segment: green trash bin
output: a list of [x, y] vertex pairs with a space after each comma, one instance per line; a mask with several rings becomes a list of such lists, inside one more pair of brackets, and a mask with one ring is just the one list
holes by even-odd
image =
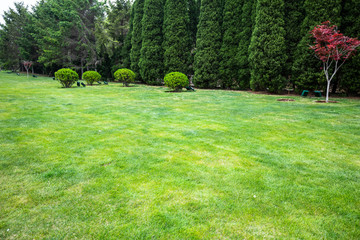
[[303, 97], [304, 97], [308, 96], [309, 92], [308, 90], [303, 90], [302, 94], [300, 95]]
[[314, 91], [315, 97], [322, 97], [322, 93], [319, 91]]

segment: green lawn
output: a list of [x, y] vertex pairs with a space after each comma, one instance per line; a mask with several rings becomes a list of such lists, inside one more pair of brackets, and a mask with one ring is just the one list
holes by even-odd
[[278, 96], [229, 91], [201, 90], [194, 92], [171, 93], [164, 87], [136, 86], [125, 88], [118, 84], [66, 89], [60, 88], [60, 84], [50, 78], [28, 78], [0, 72], [0, 239], [240, 239], [360, 239], [360, 100], [338, 99], [339, 103], [324, 104], [314, 103], [315, 99], [294, 97], [295, 102], [277, 102]]

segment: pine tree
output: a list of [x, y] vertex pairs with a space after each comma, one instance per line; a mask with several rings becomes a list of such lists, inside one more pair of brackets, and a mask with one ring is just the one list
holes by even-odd
[[131, 70], [135, 72], [137, 81], [141, 79], [139, 64], [141, 54], [142, 42], [142, 22], [144, 10], [144, 4], [145, 0], [135, 0], [133, 8], [134, 8], [133, 27], [131, 42], [132, 47], [131, 50], [130, 54], [131, 64]]
[[305, 0], [304, 4], [305, 16], [304, 20], [301, 26], [301, 30], [302, 38], [296, 48], [295, 58], [292, 70], [292, 77], [294, 78], [297, 89], [299, 91], [306, 89], [310, 90], [322, 88], [325, 84], [325, 79], [321, 70], [322, 64], [314, 56], [313, 52], [308, 48], [312, 41], [309, 37], [309, 33], [315, 26], [320, 24], [323, 22], [330, 20], [332, 24], [340, 25], [341, 0], [318, 1], [319, 0]]
[[27, 9], [22, 2], [18, 3], [15, 3], [14, 9], [10, 9], [4, 13], [4, 19], [5, 23], [1, 24], [0, 37], [0, 59], [6, 68], [13, 70], [18, 70], [21, 65], [21, 60], [32, 60], [30, 54], [31, 47], [33, 44], [29, 41], [33, 40], [25, 30], [29, 30], [29, 24], [31, 20], [31, 17]]
[[141, 76], [144, 81], [149, 84], [161, 84], [163, 78], [164, 72], [164, 65], [163, 58], [164, 54], [162, 46], [163, 40], [163, 33], [162, 28], [163, 24], [164, 4], [164, 0], [146, 0], [144, 6], [144, 13], [142, 23], [142, 40], [141, 57], [139, 63]]
[[251, 70], [251, 80], [250, 85], [253, 90], [264, 90], [268, 89], [271, 92], [280, 92], [284, 86], [285, 82], [285, 79], [283, 75], [285, 62], [287, 58], [286, 54], [284, 22], [284, 0], [258, 0], [256, 10], [256, 16], [255, 25], [249, 49], [250, 52], [249, 59]]
[[164, 61], [165, 73], [176, 72], [188, 73], [188, 62], [190, 54], [191, 40], [189, 28], [189, 18], [187, 6], [187, 0], [166, 0], [164, 16], [164, 25], [163, 30], [164, 36], [164, 40], [163, 44], [164, 48]]
[[[346, 91], [349, 94], [356, 94], [360, 92], [360, 83], [359, 79], [360, 73], [360, 54], [358, 51], [357, 54], [352, 58], [344, 65], [339, 74], [340, 83], [339, 84], [341, 89]], [[359, 4], [358, 0], [343, 0], [343, 9], [341, 15], [343, 17], [341, 26], [340, 30], [347, 36], [352, 37], [356, 37], [360, 40], [360, 11]]]
[[195, 59], [194, 60], [194, 68], [195, 72], [194, 79], [194, 83], [196, 87], [207, 88], [213, 88], [218, 86], [219, 74], [219, 63], [220, 61], [219, 54], [221, 46], [221, 14], [221, 8], [222, 8], [220, 0], [202, 0], [201, 5], [199, 21], [197, 35]]
[[221, 57], [219, 73], [222, 80], [222, 86], [225, 88], [239, 88], [238, 73], [239, 65], [236, 56], [241, 34], [241, 20], [242, 8], [244, 0], [226, 0], [223, 16], [223, 21], [222, 28], [224, 33], [223, 35], [222, 46], [220, 50], [220, 55]]
[[129, 25], [129, 30], [126, 36], [123, 48], [122, 49], [123, 66], [126, 68], [130, 68], [131, 67], [131, 63], [130, 54], [132, 45], [131, 44], [132, 35], [133, 29], [134, 12], [134, 8], [132, 5], [131, 11]]
[[238, 64], [238, 83], [240, 89], [248, 89], [250, 86], [250, 69], [248, 60], [249, 54], [249, 47], [253, 30], [255, 25], [256, 9], [256, 0], [248, 0], [243, 3], [241, 18], [240, 38], [236, 56]]

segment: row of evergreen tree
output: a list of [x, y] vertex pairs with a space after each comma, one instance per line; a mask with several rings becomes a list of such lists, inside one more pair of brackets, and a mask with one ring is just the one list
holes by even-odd
[[[138, 80], [151, 84], [161, 84], [164, 75], [169, 72], [178, 71], [193, 77], [195, 87], [208, 88], [267, 90], [273, 92], [280, 92], [285, 88], [294, 88], [300, 91], [304, 89], [322, 89], [325, 85], [325, 80], [321, 69], [321, 65], [309, 48], [311, 41], [308, 33], [316, 25], [328, 20], [337, 25], [344, 34], [353, 37], [360, 37], [360, 0], [330, 0], [326, 1], [310, 0], [169, 0], [135, 0], [131, 7], [129, 2], [118, 0], [108, 6], [95, 0], [41, 0], [31, 13], [27, 24], [19, 26], [21, 40], [18, 44], [19, 52], [12, 52], [15, 60], [27, 59], [38, 63], [43, 72], [50, 72], [59, 67], [64, 66], [74, 67], [78, 69], [95, 68], [105, 76], [111, 77], [111, 71], [119, 67], [131, 68], [136, 74]], [[341, 90], [351, 94], [360, 92], [360, 56], [356, 56], [346, 64], [333, 82], [332, 91]], [[12, 22], [6, 21], [0, 33], [0, 59], [5, 66], [9, 42], [4, 41], [8, 28]], [[26, 51], [20, 50], [25, 46]]]
[[[153, 84], [159, 82], [164, 74], [173, 71], [180, 71], [194, 76], [194, 83], [197, 87], [212, 88], [266, 90], [273, 92], [280, 92], [285, 88], [296, 88], [299, 92], [303, 89], [320, 89], [326, 86], [320, 63], [309, 48], [311, 41], [308, 33], [316, 25], [328, 20], [339, 26], [344, 33], [354, 37], [360, 37], [359, 4], [358, 0], [331, 0], [327, 1], [307, 0], [292, 1], [288, 0], [204, 0], [200, 1], [188, 0], [136, 0], [133, 7], [134, 13], [131, 19], [133, 23], [132, 29], [130, 57], [131, 67], [144, 82]], [[338, 89], [351, 93], [357, 93], [360, 89], [359, 69], [360, 57], [358, 56], [347, 63], [333, 83], [333, 92]]]

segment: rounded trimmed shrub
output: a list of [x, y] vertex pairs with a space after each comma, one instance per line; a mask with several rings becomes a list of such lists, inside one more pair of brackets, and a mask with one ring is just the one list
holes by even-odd
[[185, 74], [178, 72], [172, 72], [168, 74], [167, 74], [164, 79], [165, 86], [169, 87], [171, 90], [176, 91], [181, 91], [183, 87], [189, 86], [189, 82], [188, 78]]
[[64, 68], [62, 69], [61, 69], [56, 72], [55, 73], [55, 79], [59, 81], [65, 88], [70, 88], [75, 82], [79, 80], [79, 75], [74, 71], [68, 68]]
[[135, 81], [135, 73], [129, 69], [124, 68], [117, 70], [114, 74], [115, 80], [123, 82], [123, 85], [127, 87], [128, 85], [129, 87], [129, 83], [131, 83]]
[[88, 83], [86, 84], [93, 85], [93, 83], [98, 81], [101, 79], [101, 75], [98, 72], [94, 71], [87, 71], [83, 73], [82, 78], [84, 80]]

